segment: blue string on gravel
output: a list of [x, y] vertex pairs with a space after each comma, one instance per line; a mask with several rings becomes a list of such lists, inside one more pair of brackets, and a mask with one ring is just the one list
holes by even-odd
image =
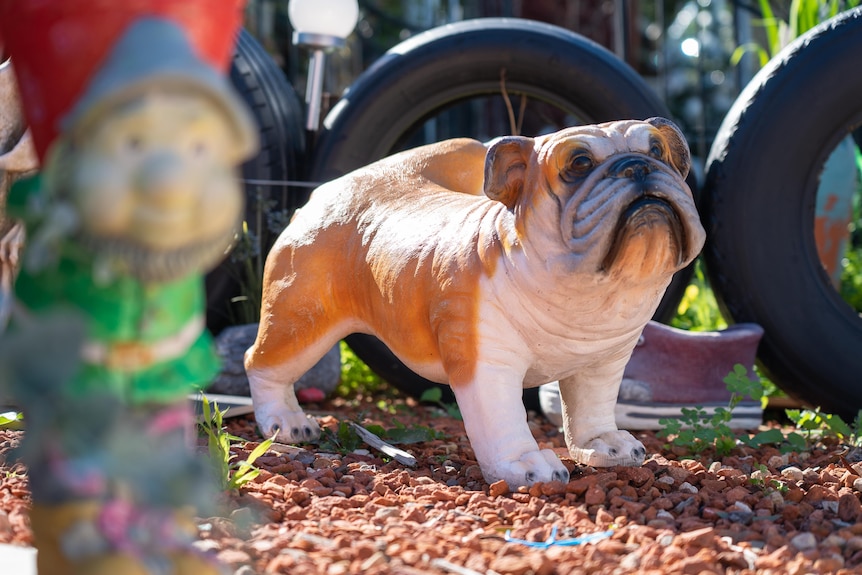
[[514, 538], [510, 536], [511, 530], [507, 530], [504, 536], [505, 541], [509, 543], [516, 543], [530, 547], [542, 549], [546, 549], [554, 545], [561, 546], [575, 546], [593, 542], [608, 538], [612, 535], [614, 531], [610, 530], [602, 532], [591, 533], [570, 539], [560, 540], [556, 540], [557, 528], [558, 527], [554, 526], [548, 539], [544, 541], [535, 542]]

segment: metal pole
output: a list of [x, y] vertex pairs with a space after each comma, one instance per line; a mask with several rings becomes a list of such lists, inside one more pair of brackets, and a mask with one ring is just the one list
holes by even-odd
[[324, 75], [325, 54], [322, 49], [314, 49], [311, 53], [311, 58], [309, 64], [309, 76], [306, 94], [306, 103], [308, 107], [306, 127], [307, 131], [316, 132], [319, 128], [319, 124], [321, 111], [322, 91]]

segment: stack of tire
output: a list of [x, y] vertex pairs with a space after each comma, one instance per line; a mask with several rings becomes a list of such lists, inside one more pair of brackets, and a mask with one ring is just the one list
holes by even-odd
[[[862, 80], [856, 55], [862, 48], [862, 8], [844, 14], [806, 34], [763, 69], [741, 95], [721, 127], [707, 163], [707, 182], [700, 205], [708, 237], [705, 253], [709, 277], [728, 322], [757, 322], [767, 330], [758, 356], [764, 370], [785, 390], [837, 414], [853, 415], [862, 405], [862, 318], [839, 297], [819, 261], [812, 230], [818, 178], [826, 155], [842, 137], [862, 124]], [[327, 118], [315, 149], [305, 151], [301, 106], [292, 88], [260, 45], [244, 31], [240, 38], [230, 77], [251, 106], [261, 128], [262, 152], [242, 168], [246, 179], [326, 181], [399, 150], [419, 125], [456, 103], [500, 92], [501, 73], [510, 92], [548, 103], [585, 124], [625, 118], [671, 117], [665, 105], [636, 72], [602, 46], [574, 33], [545, 23], [514, 19], [477, 19], [437, 28], [415, 36], [394, 47], [356, 79]], [[408, 370], [379, 340], [358, 333], [347, 338], [349, 345], [375, 372], [400, 389], [416, 396], [435, 385]], [[226, 319], [219, 314], [236, 271], [228, 262], [209, 276], [211, 326], [217, 329]], [[662, 322], [671, 319], [691, 275], [689, 268], [675, 277], [654, 318]], [[307, 200], [307, 188], [276, 188], [271, 195], [281, 209], [293, 210]], [[307, 175], [297, 171], [301, 157], [313, 166]], [[525, 398], [529, 407], [537, 406], [534, 391]], [[268, 230], [256, 230], [269, 243]], [[698, 198], [697, 186], [691, 176], [689, 183]]]

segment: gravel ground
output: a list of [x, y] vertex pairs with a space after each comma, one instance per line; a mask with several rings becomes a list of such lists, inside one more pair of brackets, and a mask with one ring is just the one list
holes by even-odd
[[[862, 466], [840, 445], [822, 445], [808, 452], [784, 454], [773, 448], [739, 448], [725, 458], [706, 453], [693, 460], [667, 446], [650, 431], [637, 434], [652, 454], [641, 468], [593, 469], [568, 461], [562, 435], [542, 417], [530, 414], [530, 425], [540, 446], [556, 449], [572, 473], [570, 483], [551, 482], [511, 491], [503, 482], [489, 485], [483, 480], [460, 421], [411, 400], [396, 400], [380, 410], [377, 400], [348, 402], [340, 400], [314, 406], [322, 427], [334, 431], [348, 418], [388, 428], [430, 426], [439, 438], [404, 446], [419, 462], [413, 469], [364, 449], [342, 454], [324, 446], [270, 452], [256, 462], [263, 472], [238, 493], [228, 494], [224, 517], [200, 518], [201, 548], [215, 554], [238, 575], [273, 573], [340, 575], [346, 573], [385, 574], [452, 573], [456, 575], [554, 573], [757, 574], [862, 573]], [[26, 516], [29, 500], [25, 468], [5, 459], [22, 432], [0, 431], [0, 543], [32, 544], [32, 537]], [[241, 458], [257, 445], [252, 418], [230, 420], [230, 432], [251, 440], [234, 448]], [[596, 541], [572, 546], [573, 538], [596, 533]], [[511, 539], [540, 543], [538, 548]]]

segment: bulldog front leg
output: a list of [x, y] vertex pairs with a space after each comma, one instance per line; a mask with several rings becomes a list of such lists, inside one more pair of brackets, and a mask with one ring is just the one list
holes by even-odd
[[503, 479], [512, 487], [554, 480], [567, 482], [569, 478], [568, 470], [553, 451], [549, 449], [540, 450], [530, 431], [522, 398], [522, 375], [502, 367], [478, 366], [473, 380], [463, 384], [454, 381], [452, 385], [464, 422], [466, 431], [485, 480], [490, 483]]
[[607, 374], [600, 372], [590, 373], [583, 372], [560, 381], [563, 423], [566, 442], [571, 456], [575, 461], [595, 467], [626, 466], [640, 466], [645, 459], [646, 451], [642, 443], [626, 431], [618, 430], [615, 421], [614, 409], [624, 366]]

